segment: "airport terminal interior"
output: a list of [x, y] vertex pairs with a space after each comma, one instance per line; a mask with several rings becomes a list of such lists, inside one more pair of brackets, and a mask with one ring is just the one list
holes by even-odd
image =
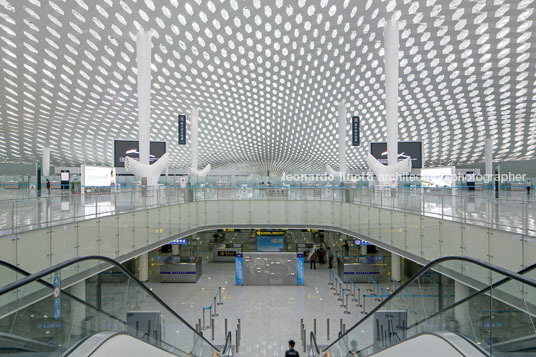
[[536, 356], [536, 79], [535, 0], [0, 0], [0, 356], [179, 356], [184, 357], [263, 356], [357, 357], [372, 356]]

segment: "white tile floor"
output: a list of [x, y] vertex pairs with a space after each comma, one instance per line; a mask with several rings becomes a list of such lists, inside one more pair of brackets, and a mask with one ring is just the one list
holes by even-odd
[[[241, 319], [242, 333], [240, 355], [251, 356], [283, 356], [289, 339], [294, 339], [302, 352], [303, 350], [300, 337], [300, 319], [304, 319], [308, 336], [313, 326], [313, 319], [317, 318], [317, 340], [320, 345], [327, 345], [326, 319], [330, 318], [330, 336], [331, 342], [337, 336], [341, 318], [348, 329], [365, 315], [360, 313], [361, 309], [353, 303], [350, 308], [351, 314], [347, 315], [328, 286], [329, 274], [326, 264], [316, 270], [310, 270], [307, 266], [305, 278], [306, 285], [302, 287], [292, 286], [234, 286], [234, 263], [205, 263], [203, 267], [203, 274], [197, 284], [163, 284], [153, 281], [146, 284], [187, 321], [194, 326], [202, 315], [202, 307], [209, 305], [219, 286], [223, 289], [222, 297], [223, 305], [218, 307], [219, 316], [215, 320], [215, 341], [211, 341], [211, 330], [204, 331], [204, 335], [213, 343], [220, 345], [224, 343], [224, 319], [227, 318], [229, 329], [233, 331], [234, 342], [237, 319]], [[372, 309], [377, 302], [372, 304], [369, 300], [367, 310]], [[366, 289], [365, 283], [362, 288]]]

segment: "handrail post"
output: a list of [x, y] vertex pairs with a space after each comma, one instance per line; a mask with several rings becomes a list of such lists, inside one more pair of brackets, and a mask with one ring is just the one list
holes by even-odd
[[352, 282], [353, 288], [353, 293], [352, 302], [353, 302], [357, 301], [356, 294], [356, 287], [355, 283]]
[[214, 314], [212, 314], [212, 317], [217, 317], [220, 315], [217, 312], [217, 307], [216, 298], [215, 296], [212, 304], [214, 307]]
[[217, 305], [223, 305], [222, 299], [221, 296], [221, 290], [222, 290], [221, 286], [219, 286], [218, 291], [219, 299], [219, 303], [218, 301]]
[[202, 325], [201, 330], [205, 330], [206, 329], [205, 316], [205, 308], [202, 308]]
[[214, 334], [215, 332], [214, 325], [214, 320], [212, 317], [211, 322], [211, 336], [213, 341], [215, 336]]
[[328, 317], [327, 319], [327, 338], [328, 342], [330, 338], [330, 321]]
[[349, 310], [348, 296], [350, 295], [346, 294], [346, 311], [345, 309], [344, 314], [350, 314], [351, 312]]

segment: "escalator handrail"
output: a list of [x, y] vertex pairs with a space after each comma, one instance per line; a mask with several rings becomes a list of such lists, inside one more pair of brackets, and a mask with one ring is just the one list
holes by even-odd
[[320, 350], [318, 346], [316, 341], [316, 337], [313, 331], [310, 331], [310, 344], [311, 348], [316, 356], [320, 356], [321, 351]]
[[74, 264], [89, 260], [99, 260], [109, 264], [117, 268], [134, 281], [149, 295], [154, 299], [176, 318], [186, 325], [187, 327], [191, 329], [193, 333], [200, 337], [210, 346], [215, 350], [219, 352], [219, 350], [204, 337], [200, 334], [187, 322], [181, 317], [168, 305], [119, 263], [113, 259], [105, 256], [89, 255], [91, 256], [76, 257], [50, 267], [19, 280], [8, 284], [1, 288], [0, 289], [0, 296], [6, 293], [19, 288], [25, 285], [36, 281], [59, 270], [63, 269]]
[[232, 347], [232, 335], [231, 331], [228, 331], [226, 337], [225, 344], [222, 350], [221, 355], [221, 356], [225, 357], [231, 349]]
[[[91, 304], [86, 301], [71, 294], [64, 290], [62, 293], [63, 294], [79, 303], [80, 303], [109, 317], [122, 323], [126, 325], [126, 321], [123, 320], [118, 317], [111, 314]], [[32, 274], [10, 263], [0, 260], [0, 265], [8, 268], [14, 271], [19, 274], [24, 275], [26, 278]], [[53, 289], [53, 285], [46, 281], [41, 279], [35, 280], [45, 286], [49, 288]]]
[[434, 260], [428, 263], [393, 293], [385, 299], [365, 316], [355, 324], [341, 336], [323, 350], [327, 351], [336, 344], [343, 338], [356, 328], [371, 315], [384, 307], [402, 291], [427, 271], [431, 270], [434, 266], [447, 261], [463, 261], [475, 264], [487, 269], [506, 276], [510, 278], [521, 282], [533, 287], [536, 287], [536, 280], [524, 276], [517, 273], [512, 272], [508, 270], [477, 259], [463, 256], [446, 256]]
[[[404, 329], [408, 330], [420, 324], [425, 321], [433, 318], [445, 312], [462, 304], [471, 299], [472, 299], [478, 295], [485, 293], [490, 290], [497, 288], [499, 286], [511, 281], [512, 279], [511, 277], [507, 277], [503, 279], [490, 285], [485, 288], [475, 292], [464, 298], [456, 302], [425, 318], [415, 323], [410, 326], [405, 327]], [[524, 274], [533, 270], [536, 269], [536, 263], [530, 266], [523, 269], [518, 272], [518, 274]]]

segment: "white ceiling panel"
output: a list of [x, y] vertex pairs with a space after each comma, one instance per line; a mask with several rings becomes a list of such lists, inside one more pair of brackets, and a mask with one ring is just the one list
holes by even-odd
[[113, 139], [137, 139], [137, 115], [135, 38], [141, 29], [153, 31], [152, 74], [152, 117], [151, 140], [167, 141], [172, 168], [187, 168], [190, 162], [190, 146], [177, 146], [177, 114], [189, 114], [191, 106], [199, 106], [199, 167], [234, 168], [260, 172], [268, 169], [274, 172], [324, 168], [326, 163], [338, 168], [338, 144], [337, 103], [344, 100], [348, 105], [348, 134], [351, 115], [361, 115], [361, 148], [352, 147], [350, 136], [345, 147], [349, 169], [365, 168], [369, 142], [385, 140], [383, 22], [393, 15], [399, 20], [401, 53], [399, 119], [401, 140], [423, 140], [425, 166], [465, 164], [484, 160], [484, 138], [493, 137], [496, 160], [518, 160], [536, 158], [535, 45], [534, 30], [535, 0], [421, 0], [345, 0], [341, 1], [315, 0], [0, 0], [0, 160], [34, 162], [40, 160], [42, 146], [50, 146], [53, 165], [113, 164]]

